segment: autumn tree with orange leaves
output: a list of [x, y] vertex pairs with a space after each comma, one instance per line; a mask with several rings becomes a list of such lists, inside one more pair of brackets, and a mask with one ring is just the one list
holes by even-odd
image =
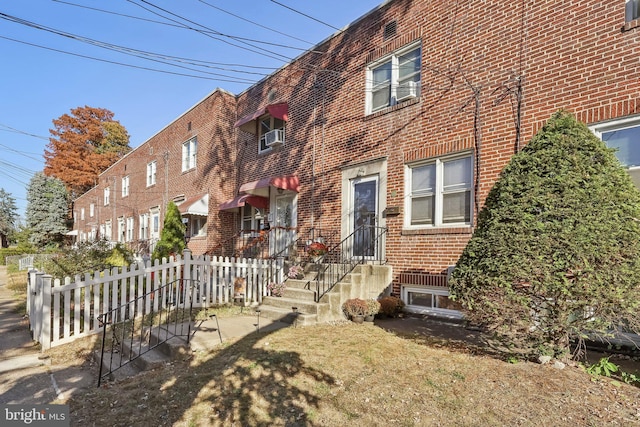
[[114, 113], [106, 109], [85, 106], [72, 109], [70, 114], [65, 114], [53, 121], [55, 128], [49, 130], [52, 136], [44, 152], [45, 164], [44, 173], [48, 176], [56, 177], [64, 183], [72, 197], [77, 197], [96, 185], [98, 176], [101, 173], [130, 151], [129, 136], [125, 128], [117, 121], [113, 119]]

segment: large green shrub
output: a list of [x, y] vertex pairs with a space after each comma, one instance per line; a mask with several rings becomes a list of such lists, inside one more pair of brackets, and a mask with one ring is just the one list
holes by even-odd
[[490, 192], [478, 219], [477, 227], [455, 268], [450, 285], [452, 297], [463, 305], [470, 320], [486, 327], [513, 351], [529, 357], [544, 353], [558, 357], [567, 356], [571, 340], [583, 338], [586, 332], [605, 333], [616, 328], [640, 330], [640, 194], [611, 150], [570, 114], [560, 111], [554, 115], [524, 149], [513, 157]]
[[94, 241], [79, 242], [75, 247], [65, 247], [59, 252], [54, 254], [44, 263], [43, 270], [56, 278], [73, 277], [78, 274], [91, 273], [104, 270], [131, 264], [134, 261], [132, 252], [119, 243], [114, 246], [107, 239], [99, 239]]
[[177, 206], [174, 202], [169, 202], [162, 229], [160, 238], [153, 252], [152, 257], [153, 260], [158, 259], [167, 258], [171, 255], [180, 255], [186, 246], [185, 239], [185, 226], [182, 222], [182, 218], [179, 210]]

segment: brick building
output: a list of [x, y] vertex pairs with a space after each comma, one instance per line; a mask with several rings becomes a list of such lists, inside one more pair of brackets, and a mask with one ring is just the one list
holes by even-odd
[[[551, 114], [561, 108], [569, 110], [612, 146], [619, 148], [619, 158], [633, 173], [640, 160], [633, 147], [640, 137], [640, 26], [638, 0], [615, 0], [568, 2], [557, 0], [510, 2], [499, 1], [389, 0], [237, 96], [218, 89], [102, 174], [97, 187], [75, 200], [75, 226], [82, 240], [98, 233], [114, 240], [138, 242], [141, 254], [158, 235], [167, 201], [175, 200], [188, 221], [189, 247], [197, 254], [211, 250], [240, 230], [257, 230], [268, 226], [304, 238], [309, 229], [329, 230], [344, 239], [362, 223], [388, 228], [383, 255], [393, 268], [393, 288], [413, 309], [449, 313], [445, 276], [473, 233], [474, 221], [486, 195], [510, 157], [528, 141]], [[271, 254], [280, 249], [273, 242]]]

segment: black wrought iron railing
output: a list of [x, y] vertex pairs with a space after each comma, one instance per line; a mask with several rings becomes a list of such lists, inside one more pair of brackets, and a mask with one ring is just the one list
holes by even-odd
[[194, 299], [199, 288], [199, 282], [191, 279], [177, 279], [113, 308], [98, 316], [98, 322], [103, 328], [98, 384], [114, 372], [174, 337], [178, 336], [183, 337], [189, 342], [191, 331], [191, 323]]
[[363, 225], [356, 229], [353, 233], [334, 246], [327, 246], [327, 252], [318, 257], [315, 261], [317, 268], [317, 273], [314, 279], [310, 280], [306, 285], [307, 289], [314, 290], [316, 303], [359, 264], [386, 264], [385, 250], [387, 227]]

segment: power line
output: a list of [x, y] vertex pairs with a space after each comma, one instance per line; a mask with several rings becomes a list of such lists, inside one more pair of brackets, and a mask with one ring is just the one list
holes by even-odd
[[270, 1], [279, 5], [296, 13], [306, 17], [317, 22], [334, 29], [338, 31], [342, 30], [341, 29], [331, 25], [318, 19], [311, 16], [293, 8], [283, 4], [275, 0]]
[[4, 124], [0, 123], [0, 127], [4, 127], [8, 129], [0, 129], [0, 130], [5, 131], [13, 132], [22, 134], [44, 140], [48, 141], [50, 139], [47, 137], [45, 137], [29, 133], [28, 132], [16, 129]]

